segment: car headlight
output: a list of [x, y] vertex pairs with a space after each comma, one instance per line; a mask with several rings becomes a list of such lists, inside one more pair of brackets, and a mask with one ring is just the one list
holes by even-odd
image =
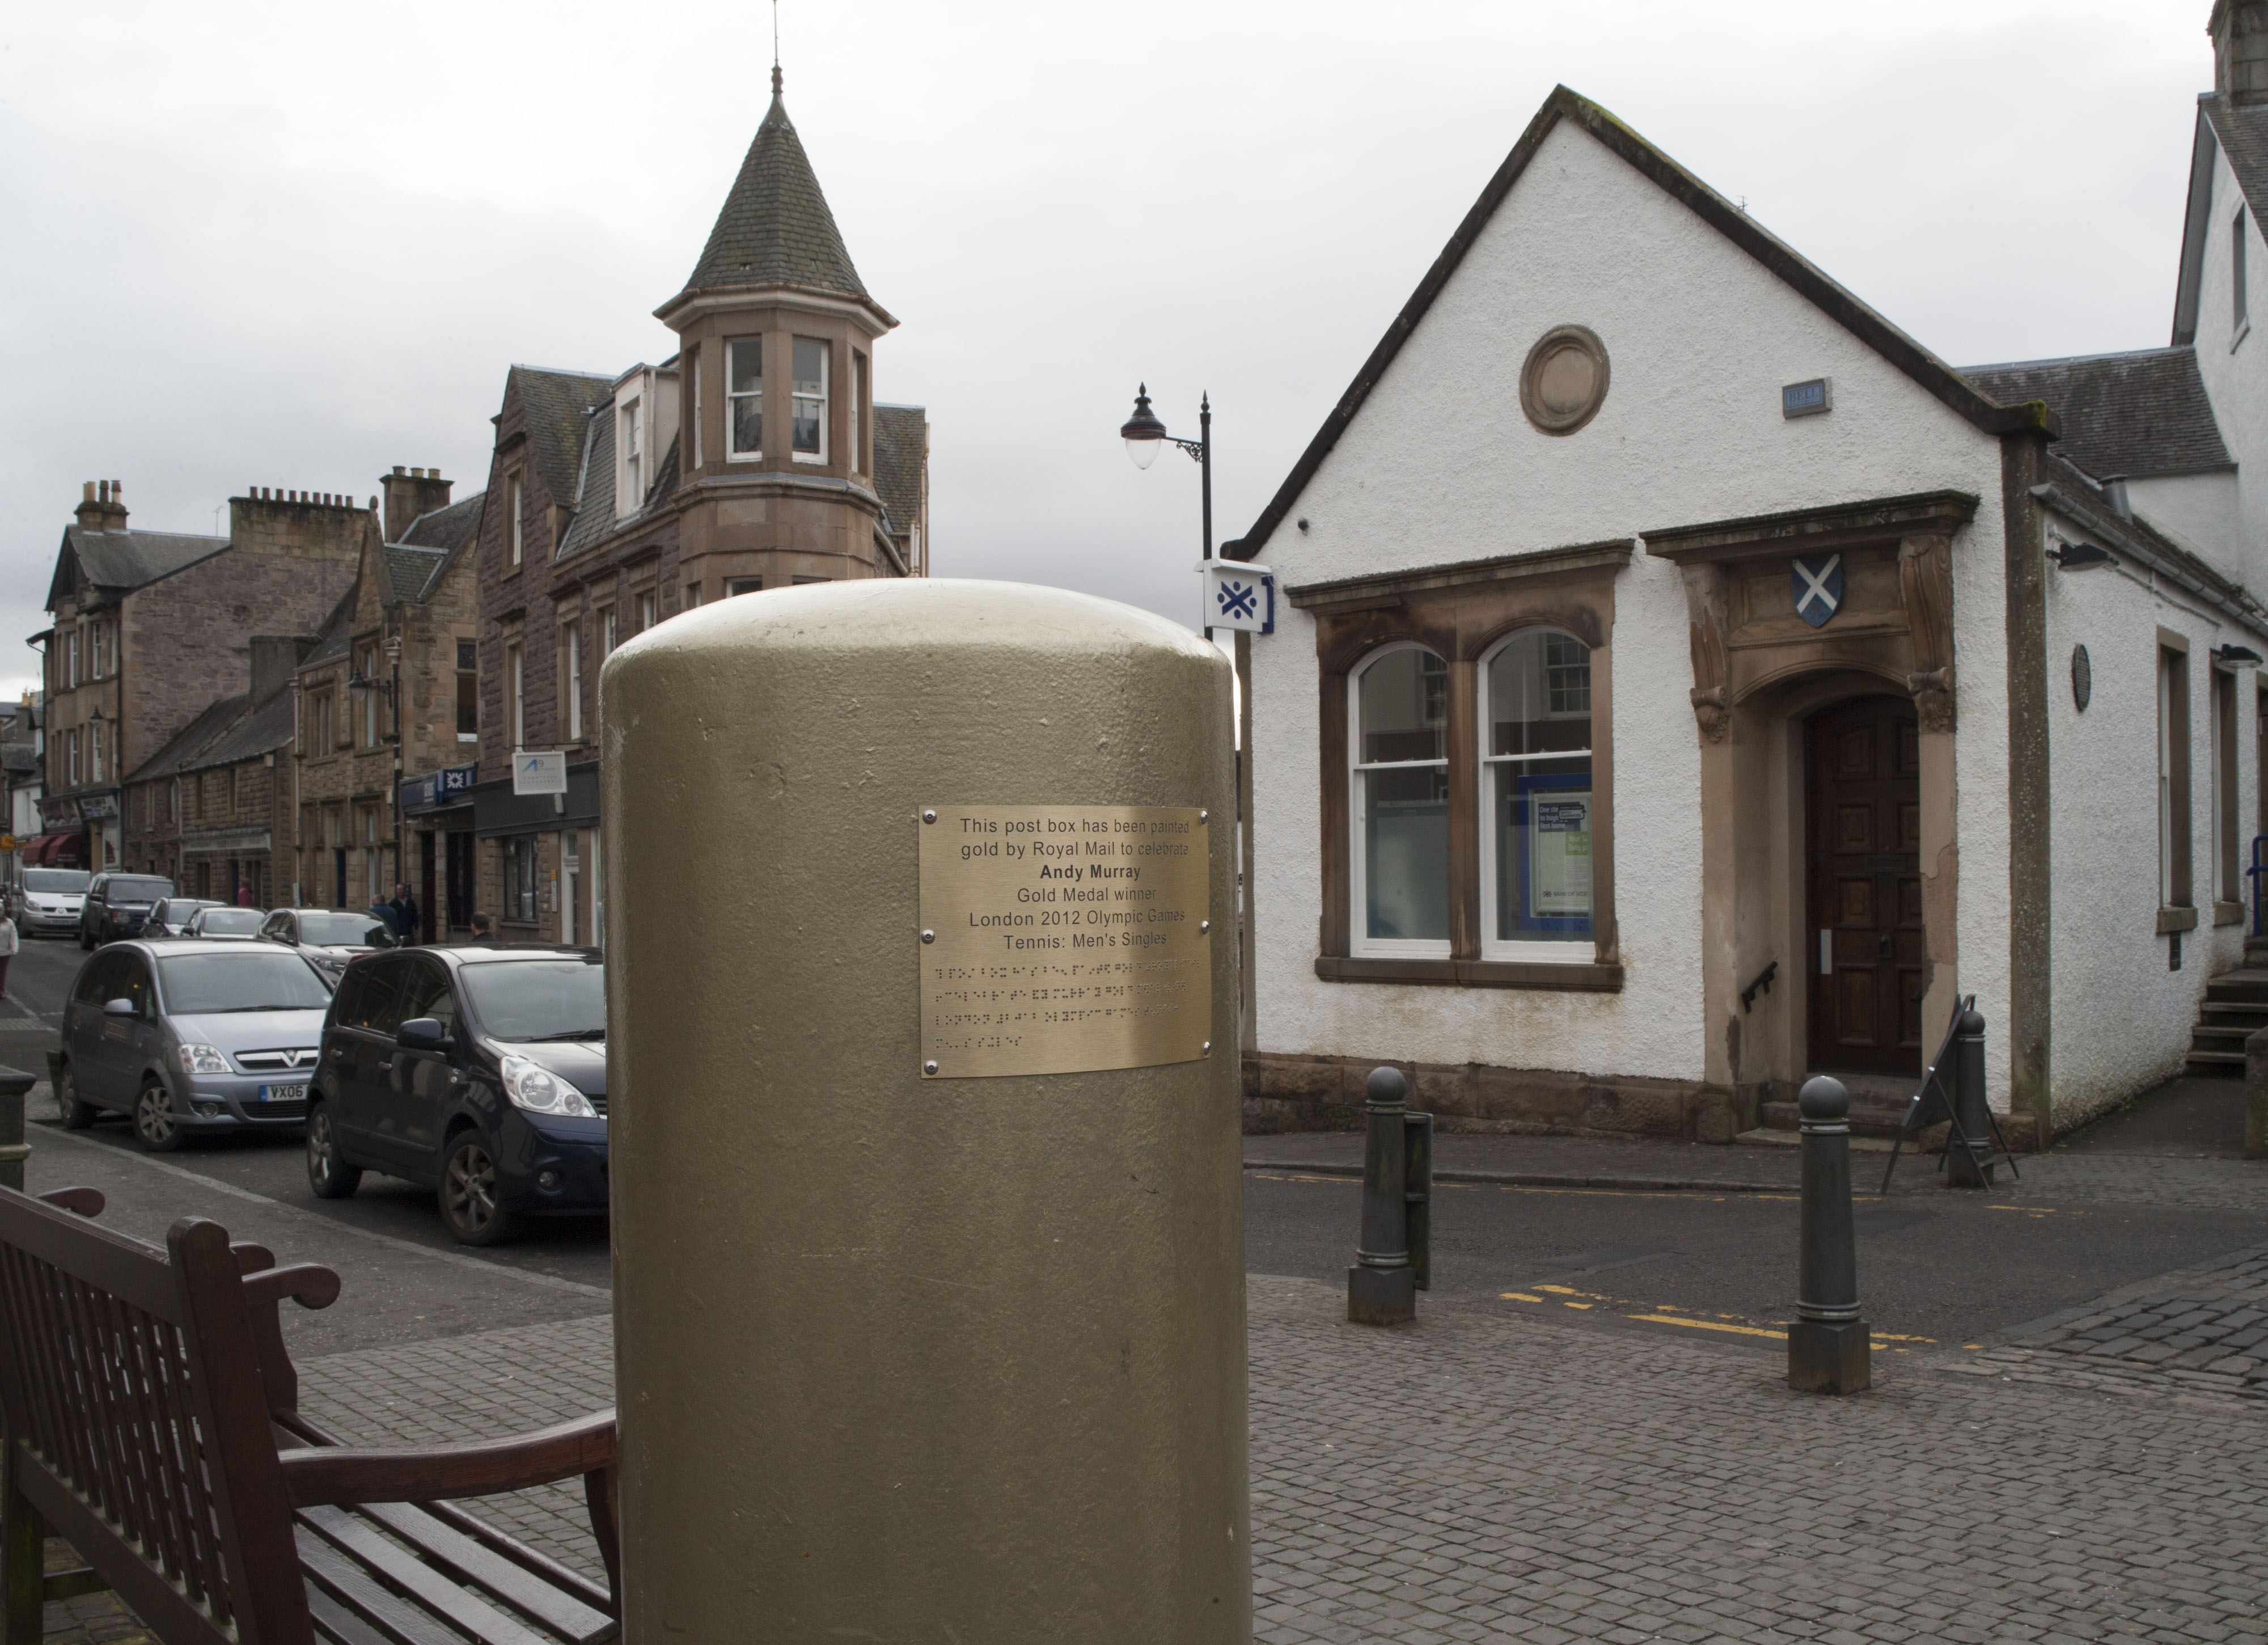
[[507, 1054], [502, 1059], [502, 1078], [506, 1096], [516, 1106], [529, 1111], [563, 1117], [597, 1118], [597, 1112], [581, 1092], [571, 1083], [524, 1058]]
[[178, 1064], [182, 1073], [189, 1074], [225, 1074], [232, 1072], [227, 1059], [217, 1048], [208, 1044], [185, 1043], [179, 1046], [177, 1053]]

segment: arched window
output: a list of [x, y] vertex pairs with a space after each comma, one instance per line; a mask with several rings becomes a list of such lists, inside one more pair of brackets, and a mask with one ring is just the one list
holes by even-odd
[[1583, 642], [1562, 631], [1537, 628], [1515, 634], [1488, 656], [1482, 668], [1482, 877], [1484, 953], [1490, 957], [1589, 959], [1592, 954], [1594, 812], [1590, 650]]
[[1447, 666], [1442, 658], [1424, 647], [1402, 644], [1381, 651], [1367, 660], [1350, 682], [1356, 734], [1351, 741], [1354, 939], [1359, 953], [1444, 956], [1449, 953]]

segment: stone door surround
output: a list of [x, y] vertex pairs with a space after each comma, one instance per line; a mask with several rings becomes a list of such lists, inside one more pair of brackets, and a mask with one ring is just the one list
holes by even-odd
[[[1948, 1008], [1955, 982], [1955, 895], [1957, 882], [1952, 746], [1955, 719], [1952, 574], [1954, 540], [1975, 514], [1974, 494], [1939, 491], [1646, 532], [1646, 551], [1680, 567], [1687, 600], [1693, 683], [1690, 695], [1701, 747], [1703, 978], [1707, 1022], [1705, 1083], [1731, 1091], [1746, 1125], [1760, 1102], [1789, 1095], [1810, 1066], [1808, 999], [1818, 970], [1803, 896], [1802, 718], [1832, 702], [1886, 686], [1914, 698], [1918, 720], [1921, 869], [1924, 906], [1924, 1040], [1933, 1039]], [[1796, 614], [1792, 560], [1831, 552], [1842, 556], [1842, 602], [1830, 620], [1815, 629]], [[1739, 989], [1773, 960], [1790, 985], [1742, 1007]]]

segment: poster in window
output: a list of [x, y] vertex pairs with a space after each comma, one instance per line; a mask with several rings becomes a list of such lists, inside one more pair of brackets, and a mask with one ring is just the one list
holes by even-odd
[[1572, 920], [1587, 922], [1592, 911], [1592, 793], [1586, 776], [1572, 779], [1587, 785], [1580, 788], [1559, 786], [1570, 779], [1539, 777], [1521, 779], [1527, 826], [1523, 841], [1527, 884], [1527, 913], [1538, 921]]

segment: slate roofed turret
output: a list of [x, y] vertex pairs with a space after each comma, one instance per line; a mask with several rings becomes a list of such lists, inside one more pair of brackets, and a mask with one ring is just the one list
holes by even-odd
[[772, 100], [686, 288], [657, 313], [665, 314], [688, 299], [704, 294], [784, 287], [858, 301], [892, 325], [895, 323], [867, 292], [853, 265], [792, 122], [784, 109], [779, 69], [774, 67]]

